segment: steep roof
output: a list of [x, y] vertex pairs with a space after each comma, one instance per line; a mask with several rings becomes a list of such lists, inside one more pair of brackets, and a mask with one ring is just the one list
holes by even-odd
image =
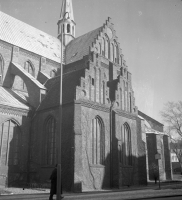
[[4, 88], [5, 87], [0, 87], [0, 105], [12, 107], [26, 110], [30, 110], [29, 106], [25, 104], [27, 104], [27, 102], [17, 93], [16, 93], [10, 89]]
[[89, 49], [92, 45], [92, 44], [97, 37], [102, 28], [103, 27], [100, 27], [96, 29], [81, 36], [73, 40], [68, 44], [66, 48], [65, 59], [65, 63], [68, 64], [82, 59], [83, 57], [84, 56], [89, 54]]
[[61, 42], [56, 38], [27, 24], [12, 17], [0, 11], [0, 40], [5, 41], [9, 43], [27, 50], [47, 58], [57, 62], [60, 62], [60, 58], [61, 50], [60, 45], [61, 47]]

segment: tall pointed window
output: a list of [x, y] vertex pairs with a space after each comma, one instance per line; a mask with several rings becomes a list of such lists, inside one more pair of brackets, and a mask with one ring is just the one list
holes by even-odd
[[[34, 70], [33, 66], [30, 61], [26, 61], [24, 67], [25, 70], [34, 77]], [[25, 90], [27, 90], [25, 83], [23, 81], [23, 90], [27, 91]]]
[[89, 100], [93, 99], [92, 98], [91, 95], [92, 97], [91, 93], [92, 95], [92, 79], [90, 75], [89, 77]]
[[56, 164], [56, 121], [53, 117], [49, 117], [45, 122], [45, 132], [44, 130], [45, 135], [44, 152], [44, 156], [45, 162], [44, 164], [48, 165], [52, 165]]
[[17, 123], [12, 120], [9, 120], [0, 125], [0, 160], [1, 166], [6, 165], [18, 165], [20, 149], [20, 129]]
[[106, 91], [105, 87], [105, 83], [104, 80], [102, 84], [103, 86], [103, 104], [105, 104], [105, 89]]
[[4, 64], [2, 56], [0, 54], [0, 86], [2, 84], [3, 76], [3, 72]]
[[70, 33], [70, 24], [67, 24], [67, 33]]
[[102, 38], [102, 55], [105, 56], [105, 47], [106, 43], [105, 45], [105, 40], [106, 39]]
[[131, 139], [131, 133], [129, 125], [126, 122], [123, 126], [122, 139], [122, 146], [123, 160], [122, 158], [123, 162], [123, 165], [132, 165], [132, 154]]
[[118, 46], [116, 41], [114, 41], [114, 62], [119, 64], [119, 51]]
[[115, 48], [113, 42], [112, 44], [112, 60], [114, 63], [115, 59]]
[[51, 70], [50, 75], [51, 79], [52, 78], [56, 76], [56, 70]]
[[105, 140], [104, 127], [103, 122], [101, 118], [97, 116], [96, 118], [92, 120], [92, 164], [100, 164], [104, 165], [105, 157]]
[[109, 39], [106, 34], [105, 47], [105, 57], [109, 59], [110, 59], [110, 44]]

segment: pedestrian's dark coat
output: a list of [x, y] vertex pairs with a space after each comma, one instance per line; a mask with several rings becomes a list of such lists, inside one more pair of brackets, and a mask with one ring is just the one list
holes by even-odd
[[49, 193], [53, 194], [56, 194], [57, 188], [57, 168], [55, 168], [52, 173], [50, 177], [51, 183], [51, 192]]

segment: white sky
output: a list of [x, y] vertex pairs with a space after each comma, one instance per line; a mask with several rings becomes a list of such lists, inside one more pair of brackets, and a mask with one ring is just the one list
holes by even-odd
[[[136, 100], [136, 104], [140, 110], [153, 118], [162, 122], [159, 113], [162, 108], [164, 103], [168, 101], [177, 101], [182, 100], [182, 94], [181, 90], [182, 82], [182, 0], [72, 0], [76, 25], [76, 37], [99, 27], [106, 21], [107, 17], [111, 17], [114, 24], [117, 35], [127, 64], [132, 75], [132, 82]], [[0, 0], [0, 10], [43, 31], [57, 37], [57, 23], [60, 13], [62, 0]]]

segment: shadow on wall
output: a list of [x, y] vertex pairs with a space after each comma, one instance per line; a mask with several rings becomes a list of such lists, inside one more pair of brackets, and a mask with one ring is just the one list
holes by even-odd
[[[0, 185], [9, 187], [12, 186], [19, 186], [25, 184], [27, 180], [27, 158], [28, 146], [29, 144], [27, 143], [28, 139], [28, 133], [29, 132], [25, 133], [22, 132], [23, 128], [22, 127], [16, 120], [12, 119], [8, 119], [8, 120], [3, 122], [0, 126], [1, 129], [0, 134], [1, 144], [0, 148], [1, 152], [0, 159], [1, 164], [0, 167], [0, 171], [1, 175], [0, 180]], [[27, 125], [25, 117], [23, 117], [22, 122], [23, 123]]]

